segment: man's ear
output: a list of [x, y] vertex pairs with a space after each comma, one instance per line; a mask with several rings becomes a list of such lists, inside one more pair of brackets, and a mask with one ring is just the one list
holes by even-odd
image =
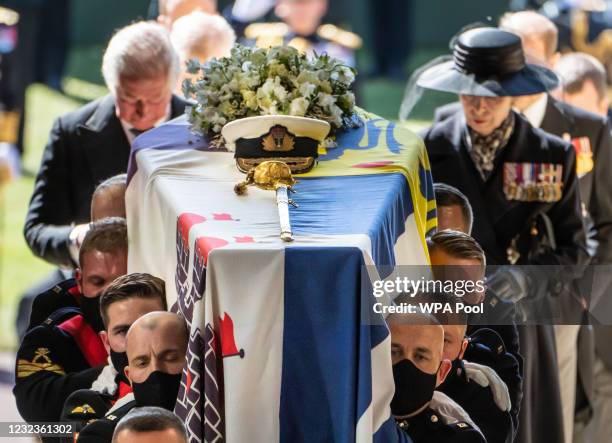
[[131, 386], [132, 386], [132, 382], [129, 376], [129, 365], [124, 367], [124, 374], [128, 381], [129, 381], [130, 385]]
[[469, 343], [469, 342], [468, 338], [464, 338], [461, 345], [461, 349], [458, 358], [462, 360], [465, 352]]
[[110, 344], [108, 339], [108, 335], [106, 331], [102, 331], [98, 334], [106, 350], [108, 355], [110, 355]]
[[436, 387], [440, 386], [444, 381], [450, 371], [452, 367], [452, 364], [450, 360], [446, 359], [444, 359], [441, 363], [437, 374]]
[[80, 293], [83, 294], [83, 279], [82, 272], [80, 268], [76, 268], [75, 271], [75, 279], [77, 283], [78, 288]]
[[600, 99], [600, 112], [603, 114], [601, 115], [606, 115], [608, 111], [609, 105], [609, 100], [607, 96], [603, 97], [605, 98]]

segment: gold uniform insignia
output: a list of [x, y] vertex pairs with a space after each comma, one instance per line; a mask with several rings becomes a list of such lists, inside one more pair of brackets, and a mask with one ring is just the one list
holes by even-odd
[[262, 149], [266, 151], [279, 152], [286, 152], [294, 149], [294, 137], [289, 133], [285, 127], [278, 125], [272, 127], [267, 136], [262, 139]]
[[71, 412], [71, 414], [95, 414], [96, 411], [89, 405], [87, 404], [83, 404], [83, 405], [75, 407]]
[[[267, 48], [273, 46], [279, 46], [285, 44], [285, 37], [292, 33], [290, 28], [285, 22], [277, 22], [273, 23], [253, 23], [246, 27], [244, 33], [246, 38], [255, 41], [255, 45], [260, 48]], [[342, 29], [332, 24], [322, 24], [317, 30], [317, 35], [323, 39], [352, 50], [356, 50], [362, 47], [363, 41], [361, 37], [354, 33]], [[287, 44], [304, 53], [310, 49], [312, 44], [308, 39], [297, 36], [290, 40]]]
[[47, 371], [55, 373], [59, 375], [65, 375], [64, 369], [59, 365], [52, 362], [48, 355], [51, 352], [46, 348], [38, 348], [35, 352], [33, 359], [29, 361], [25, 359], [18, 359], [17, 364], [17, 378], [24, 378], [41, 371]]
[[333, 42], [337, 44], [353, 50], [356, 50], [362, 47], [363, 41], [361, 37], [354, 33], [342, 29], [332, 24], [323, 24], [318, 28], [317, 33], [320, 37]]
[[255, 45], [260, 48], [265, 48], [283, 45], [284, 36], [289, 33], [289, 27], [285, 23], [279, 22], [277, 23], [254, 23], [247, 26], [244, 32], [246, 38], [249, 39], [255, 40]]

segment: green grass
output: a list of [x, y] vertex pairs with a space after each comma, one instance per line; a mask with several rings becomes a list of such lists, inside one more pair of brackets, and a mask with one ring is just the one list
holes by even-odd
[[[37, 258], [31, 253], [25, 242], [22, 232], [27, 208], [35, 180], [30, 177], [23, 177], [12, 182], [1, 189], [0, 212], [1, 221], [0, 240], [0, 349], [11, 349], [16, 345], [15, 328], [15, 315], [20, 294], [52, 270], [52, 266]], [[80, 105], [79, 101], [68, 98], [43, 86], [33, 85], [27, 92], [26, 148], [24, 163], [27, 170], [37, 172], [45, 144], [54, 119], [58, 116], [74, 109]]]

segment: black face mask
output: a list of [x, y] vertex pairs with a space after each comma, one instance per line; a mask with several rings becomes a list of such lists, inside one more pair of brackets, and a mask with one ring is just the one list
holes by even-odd
[[395, 393], [391, 403], [391, 410], [394, 416], [406, 416], [418, 410], [431, 400], [436, 386], [437, 372], [433, 374], [429, 374], [422, 371], [410, 360], [405, 359], [393, 365], [393, 375], [395, 383]]
[[178, 395], [182, 374], [169, 374], [157, 371], [151, 373], [147, 379], [141, 383], [132, 383], [132, 389], [136, 403], [140, 406], [157, 406], [168, 410], [173, 411]]
[[110, 349], [110, 356], [113, 366], [118, 373], [120, 378], [125, 381], [127, 381], [124, 372], [124, 368], [128, 365], [128, 361], [126, 352], [116, 352]]
[[85, 319], [97, 333], [105, 330], [103, 322], [101, 317], [100, 310], [100, 295], [95, 297], [90, 298], [83, 295], [80, 298], [80, 307], [82, 312]]

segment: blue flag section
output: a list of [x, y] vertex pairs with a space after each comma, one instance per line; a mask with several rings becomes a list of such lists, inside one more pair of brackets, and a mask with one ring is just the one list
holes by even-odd
[[[285, 282], [283, 353], [280, 412], [280, 442], [308, 441], [317, 442], [329, 441], [344, 442], [356, 441], [358, 422], [372, 403], [372, 350], [390, 335], [386, 325], [361, 325], [362, 302], [369, 303], [369, 298], [360, 297], [364, 262], [362, 251], [356, 248], [318, 248], [288, 247], [285, 251], [285, 275], [292, 275]], [[375, 433], [373, 441], [388, 442], [410, 442], [406, 434], [396, 428], [394, 420], [391, 416]], [[321, 274], [319, 269], [333, 269], [338, 272]], [[314, 274], [321, 278], [311, 278]]]

